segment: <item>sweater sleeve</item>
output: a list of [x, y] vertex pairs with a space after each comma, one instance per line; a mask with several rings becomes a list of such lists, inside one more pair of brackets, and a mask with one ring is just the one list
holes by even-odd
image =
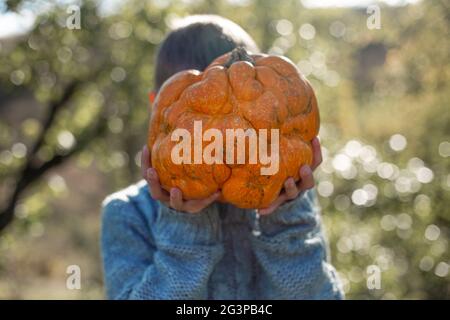
[[163, 205], [156, 205], [152, 208], [155, 212], [153, 221], [148, 221], [135, 205], [121, 199], [109, 201], [103, 208], [102, 225], [102, 254], [106, 289], [108, 298], [113, 299], [203, 299], [207, 298], [207, 282], [214, 267], [224, 253], [220, 240], [221, 234], [219, 225], [217, 208], [213, 205], [198, 214], [189, 214], [173, 210]]
[[294, 200], [283, 205], [270, 215], [260, 217], [260, 227], [261, 235], [257, 237], [252, 237], [252, 244], [256, 258], [263, 272], [261, 287], [267, 300], [275, 297], [289, 299], [338, 299], [343, 298], [342, 290], [334, 268], [327, 261], [327, 245], [321, 229], [320, 218], [320, 209], [313, 190], [309, 190]]

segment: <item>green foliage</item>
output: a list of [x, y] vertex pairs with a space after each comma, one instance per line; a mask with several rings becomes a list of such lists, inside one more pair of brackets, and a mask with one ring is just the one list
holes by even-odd
[[[43, 282], [59, 281], [56, 287], [45, 292], [46, 298], [59, 296], [81, 298], [102, 297], [98, 248], [99, 206], [105, 195], [139, 179], [139, 151], [146, 139], [148, 108], [147, 93], [152, 89], [154, 52], [175, 18], [196, 13], [216, 13], [236, 21], [253, 36], [263, 51], [285, 55], [291, 58], [311, 81], [317, 93], [322, 119], [321, 139], [324, 149], [324, 162], [316, 174], [324, 221], [330, 242], [332, 261], [343, 278], [348, 297], [361, 299], [400, 298], [450, 298], [449, 249], [450, 218], [449, 125], [450, 82], [448, 5], [441, 1], [423, 1], [416, 5], [397, 7], [381, 6], [381, 29], [367, 30], [365, 9], [306, 9], [297, 1], [248, 0], [244, 1], [156, 1], [130, 1], [113, 15], [100, 16], [95, 2], [85, 1], [81, 9], [81, 30], [69, 30], [64, 26], [68, 14], [64, 5], [56, 5], [40, 16], [31, 32], [16, 39], [0, 40], [0, 157], [1, 201], [7, 201], [36, 138], [44, 128], [44, 117], [53, 101], [59, 99], [70, 84], [77, 83], [76, 92], [59, 111], [38, 152], [36, 161], [44, 163], [57, 155], [65, 155], [87, 139], [63, 167], [51, 170], [27, 189], [16, 206], [13, 226], [0, 235], [0, 257], [9, 257], [0, 261], [0, 297], [40, 297], [36, 292]], [[84, 290], [74, 296], [64, 291], [65, 267], [74, 261], [82, 264], [88, 278]], [[370, 264], [381, 268], [381, 289], [368, 289], [366, 282]], [[99, 123], [105, 124], [106, 130], [92, 134], [92, 128]], [[26, 97], [31, 104], [23, 106], [18, 103], [21, 97]], [[39, 279], [28, 284], [23, 277]]]

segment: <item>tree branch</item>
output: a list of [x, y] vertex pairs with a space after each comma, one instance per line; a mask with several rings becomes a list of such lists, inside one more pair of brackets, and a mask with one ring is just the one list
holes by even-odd
[[80, 84], [79, 82], [75, 82], [68, 86], [61, 98], [50, 105], [47, 118], [44, 122], [43, 129], [35, 142], [33, 146], [18, 180], [6, 207], [0, 213], [0, 232], [13, 221], [15, 207], [21, 195], [27, 187], [38, 179], [49, 170], [63, 163], [69, 158], [82, 150], [95, 138], [103, 134], [106, 130], [106, 121], [102, 116], [92, 128], [87, 130], [78, 138], [76, 146], [66, 154], [59, 154], [47, 161], [39, 165], [37, 164], [36, 157], [38, 151], [45, 141], [45, 137], [52, 126], [58, 112], [71, 98]]
[[36, 154], [45, 141], [45, 137], [47, 133], [51, 127], [59, 110], [70, 100], [80, 85], [81, 83], [77, 81], [73, 81], [66, 89], [60, 99], [51, 103], [49, 107], [49, 111], [47, 117], [43, 123], [43, 128], [40, 133], [34, 144], [30, 153], [29, 152], [29, 157], [33, 158]]

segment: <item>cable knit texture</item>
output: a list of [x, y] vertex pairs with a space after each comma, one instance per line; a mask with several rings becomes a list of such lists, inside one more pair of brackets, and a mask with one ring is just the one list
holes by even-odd
[[[108, 299], [343, 299], [340, 282], [333, 267], [327, 261], [327, 244], [321, 229], [320, 210], [313, 190], [308, 191], [296, 199], [283, 205], [269, 216], [262, 216], [257, 223], [255, 211], [235, 208], [231, 205], [215, 203], [197, 214], [189, 214], [171, 209], [150, 197], [145, 180], [107, 197], [103, 203], [102, 230], [101, 240], [105, 282]], [[255, 227], [262, 233], [258, 236], [254, 236]]]

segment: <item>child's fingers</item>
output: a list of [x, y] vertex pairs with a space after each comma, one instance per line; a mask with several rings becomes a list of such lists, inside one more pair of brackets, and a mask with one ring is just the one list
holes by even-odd
[[210, 196], [204, 199], [198, 200], [194, 200], [186, 201], [185, 204], [185, 211], [192, 213], [196, 213], [202, 210], [218, 199], [220, 197], [221, 193], [222, 192], [218, 191], [216, 192]]
[[299, 192], [297, 188], [297, 186], [293, 178], [291, 177], [285, 181], [284, 186], [285, 192], [287, 199], [295, 199], [297, 196]]
[[148, 169], [147, 170], [147, 176], [146, 174], [148, 184], [148, 188], [151, 195], [153, 199], [165, 202], [169, 201], [169, 197], [164, 191], [161, 187], [156, 171], [154, 168], [150, 168]]
[[170, 193], [170, 207], [174, 209], [179, 211], [183, 211], [183, 202], [181, 190], [180, 190], [177, 188], [171, 188]]
[[323, 159], [322, 154], [320, 143], [318, 137], [314, 137], [312, 141], [313, 157], [313, 162], [311, 166], [311, 169], [314, 170], [321, 164]]
[[270, 214], [275, 211], [278, 207], [288, 200], [286, 195], [287, 194], [283, 193], [268, 207], [263, 209], [259, 209], [258, 212], [261, 215], [266, 215]]
[[147, 170], [149, 167], [149, 151], [147, 146], [145, 145], [142, 150], [141, 155], [141, 174], [144, 179], [147, 180]]
[[298, 187], [299, 191], [306, 191], [304, 190], [310, 189], [314, 187], [314, 179], [311, 168], [309, 166], [305, 165], [301, 167], [300, 172], [300, 182], [298, 183]]
[[285, 181], [284, 186], [284, 191], [269, 207], [262, 209], [258, 210], [259, 215], [266, 215], [270, 214], [287, 201], [297, 198], [302, 191], [312, 188], [314, 185], [314, 180], [311, 168], [305, 164], [300, 170], [300, 182], [296, 185], [293, 178], [289, 178]]

